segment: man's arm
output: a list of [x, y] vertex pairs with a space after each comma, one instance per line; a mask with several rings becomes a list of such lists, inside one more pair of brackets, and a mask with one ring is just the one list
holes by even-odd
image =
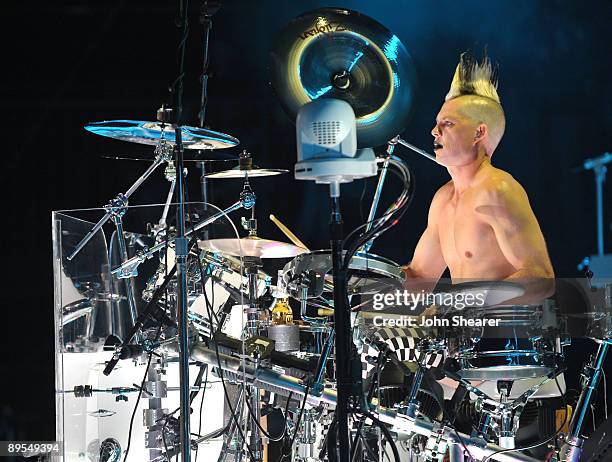
[[526, 293], [521, 297], [508, 302], [513, 303], [538, 303], [554, 293], [554, 272], [548, 254], [545, 241], [537, 220], [530, 206], [528, 197], [521, 185], [509, 175], [505, 174], [499, 178], [493, 178], [484, 191], [476, 211], [483, 220], [491, 226], [494, 231], [498, 244], [504, 256], [517, 271], [505, 279], [519, 283], [525, 287]]
[[418, 292], [422, 290], [426, 292], [432, 291], [447, 266], [442, 253], [439, 237], [438, 226], [438, 217], [443, 186], [436, 194], [432, 200], [428, 214], [428, 223], [426, 229], [420, 238], [415, 249], [411, 262], [402, 268], [405, 274], [405, 281], [404, 285], [407, 291]]

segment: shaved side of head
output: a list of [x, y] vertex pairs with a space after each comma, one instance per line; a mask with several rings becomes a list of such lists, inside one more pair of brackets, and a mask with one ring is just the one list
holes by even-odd
[[501, 140], [505, 131], [505, 117], [503, 109], [499, 103], [490, 98], [484, 97], [477, 95], [463, 95], [452, 99], [460, 103], [459, 110], [466, 116], [473, 120], [478, 124], [483, 124], [487, 126], [488, 135], [483, 144], [486, 154], [490, 157], [493, 153]]

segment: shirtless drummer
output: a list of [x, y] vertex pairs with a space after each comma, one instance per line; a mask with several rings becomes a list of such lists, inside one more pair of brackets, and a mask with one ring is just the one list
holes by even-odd
[[543, 236], [524, 189], [509, 173], [492, 166], [491, 158], [505, 131], [505, 117], [496, 88], [497, 83], [491, 63], [487, 57], [480, 64], [464, 53], [457, 67], [450, 89], [438, 114], [432, 132], [437, 163], [447, 168], [452, 179], [436, 192], [429, 210], [427, 227], [417, 244], [413, 258], [403, 269], [406, 276], [406, 288], [432, 289], [448, 266], [453, 283], [481, 280], [507, 280], [520, 283], [526, 290], [524, 296], [510, 301], [516, 304], [536, 303], [554, 294], [554, 274]]

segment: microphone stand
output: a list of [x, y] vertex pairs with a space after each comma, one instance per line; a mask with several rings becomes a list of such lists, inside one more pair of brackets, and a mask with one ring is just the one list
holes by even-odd
[[[180, 432], [180, 445], [181, 461], [186, 462], [191, 462], [190, 417], [189, 355], [188, 344], [188, 324], [187, 277], [186, 264], [188, 252], [188, 243], [185, 233], [185, 194], [183, 146], [181, 125], [183, 105], [183, 85], [185, 53], [188, 31], [188, 8], [181, 1], [180, 8], [180, 20], [179, 25], [183, 27], [179, 44], [180, 56], [178, 73], [174, 95], [174, 127], [176, 140], [175, 149], [176, 183], [178, 200], [177, 219], [177, 232], [175, 242], [175, 255], [177, 278], [177, 304], [176, 309], [178, 325], [178, 334], [180, 406], [179, 426]], [[161, 109], [161, 116], [165, 119], [172, 112]]]
[[339, 462], [350, 462], [350, 457], [348, 415], [348, 407], [350, 399], [353, 395], [352, 358], [354, 347], [351, 336], [350, 313], [346, 303], [347, 283], [347, 277], [346, 272], [342, 270], [343, 253], [342, 249], [343, 227], [340, 205], [340, 182], [330, 182], [331, 215], [330, 221], [332, 268], [334, 291], [333, 295], [334, 303], [334, 326], [336, 341], [337, 387], [337, 400], [336, 415], [338, 430]]
[[388, 143], [391, 144], [399, 144], [423, 156], [436, 163], [437, 163], [435, 156], [411, 144], [397, 136]]
[[597, 231], [597, 236], [598, 256], [604, 256], [604, 234], [603, 230], [604, 226], [603, 221], [603, 184], [605, 181], [607, 170], [606, 164], [612, 161], [612, 153], [605, 153], [595, 158], [584, 160], [582, 168], [584, 170], [593, 170], [595, 176], [596, 190]]
[[138, 333], [148, 318], [150, 318], [160, 323], [169, 326], [175, 326], [174, 321], [168, 317], [163, 308], [157, 306], [157, 302], [176, 272], [176, 266], [174, 266], [166, 276], [164, 281], [156, 290], [151, 300], [136, 320], [132, 328], [120, 346], [116, 350], [111, 360], [107, 362], [103, 372], [106, 376], [110, 375], [116, 365], [122, 357], [128, 348], [131, 341]]
[[[201, 78], [202, 87], [201, 91], [200, 110], [198, 114], [198, 118], [199, 126], [203, 128], [205, 123], [206, 109], [208, 98], [207, 86], [209, 77], [209, 45], [210, 31], [212, 28], [212, 16], [221, 8], [221, 2], [217, 0], [208, 1], [204, 0], [201, 7], [200, 14], [200, 23], [204, 26], [203, 63]], [[199, 166], [201, 171], [200, 180], [200, 184], [202, 199], [204, 206], [206, 212], [209, 194], [207, 174], [205, 161], [200, 161]], [[208, 239], [209, 235], [208, 230], [204, 230], [204, 239]]]

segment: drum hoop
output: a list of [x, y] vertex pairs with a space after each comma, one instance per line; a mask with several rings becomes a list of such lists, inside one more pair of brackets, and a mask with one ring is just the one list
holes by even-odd
[[[349, 269], [365, 271], [370, 271], [381, 276], [391, 277], [399, 280], [403, 280], [403, 273], [400, 266], [395, 262], [387, 258], [372, 254], [357, 253], [353, 256], [349, 265]], [[331, 263], [331, 251], [323, 249], [313, 251], [296, 256], [291, 263], [309, 258], [313, 259], [318, 256], [329, 256]], [[296, 264], [290, 265], [295, 268]], [[325, 274], [329, 272], [328, 270]]]

